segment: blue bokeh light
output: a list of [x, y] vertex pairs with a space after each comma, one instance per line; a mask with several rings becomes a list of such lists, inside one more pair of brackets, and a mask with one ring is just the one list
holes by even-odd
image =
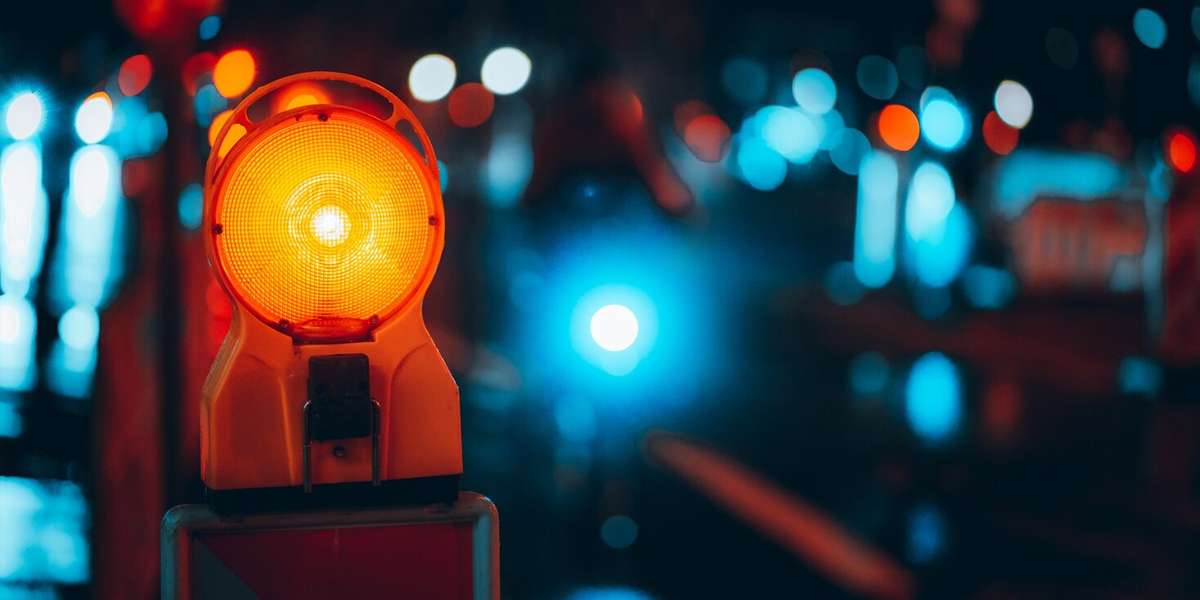
[[637, 523], [630, 517], [623, 515], [615, 515], [605, 520], [600, 529], [600, 535], [604, 543], [613, 549], [625, 549], [633, 545], [638, 536], [639, 529]]
[[219, 93], [214, 85], [206, 84], [197, 91], [193, 101], [193, 109], [197, 125], [203, 128], [207, 128], [211, 125], [213, 117], [225, 110], [229, 107], [229, 101]]
[[768, 85], [768, 78], [766, 70], [761, 63], [749, 58], [742, 57], [730, 60], [723, 68], [721, 74], [722, 85], [728, 94], [736, 100], [746, 105], [752, 105], [761, 101], [766, 94]]
[[863, 161], [871, 151], [872, 147], [866, 135], [856, 129], [850, 128], [843, 128], [838, 136], [837, 141], [829, 152], [831, 161], [842, 172], [851, 175], [857, 175]]
[[794, 98], [799, 106], [808, 112], [818, 115], [826, 113], [834, 107], [837, 99], [837, 90], [836, 85], [828, 73], [818, 68], [810, 68], [799, 71], [794, 77], [792, 88]]
[[996, 204], [994, 210], [1006, 218], [1013, 219], [1021, 215], [1039, 195], [1069, 197], [1076, 201], [1100, 199], [1110, 196], [1127, 183], [1128, 173], [1110, 157], [1103, 154], [1039, 149], [1027, 150], [1019, 149], [1003, 160], [994, 179], [992, 194]]
[[862, 396], [880, 396], [886, 391], [889, 375], [889, 365], [885, 357], [876, 352], [865, 352], [855, 357], [850, 364], [850, 379], [851, 387], [855, 394]]
[[926, 230], [920, 239], [910, 239], [910, 254], [915, 275], [924, 284], [932, 288], [944, 287], [952, 283], [967, 263], [970, 257], [973, 241], [973, 232], [971, 220], [966, 208], [960, 204], [955, 204], [944, 220]]
[[907, 196], [905, 214], [905, 227], [909, 237], [914, 240], [920, 240], [930, 235], [940, 235], [939, 229], [956, 202], [956, 195], [952, 179], [948, 171], [940, 164], [929, 161], [921, 164], [912, 176]]
[[1128, 394], [1136, 394], [1148, 397], [1154, 397], [1160, 390], [1163, 380], [1163, 371], [1161, 366], [1147, 356], [1126, 356], [1120, 363], [1118, 370], [1118, 385], [1121, 392]]
[[786, 159], [763, 140], [756, 137], [744, 138], [738, 150], [736, 162], [741, 176], [751, 187], [763, 191], [769, 191], [778, 188], [783, 182], [786, 177], [788, 168]]
[[870, 55], [862, 58], [859, 62], [856, 72], [857, 81], [864, 92], [872, 98], [880, 100], [888, 100], [896, 93], [899, 83], [899, 75], [896, 68], [891, 61], [882, 56]]
[[1140, 42], [1152, 49], [1161, 49], [1165, 43], [1167, 36], [1167, 24], [1160, 14], [1150, 9], [1142, 8], [1135, 12], [1133, 20], [1134, 31]]
[[960, 376], [957, 368], [943, 353], [931, 352], [920, 357], [914, 364], [909, 375], [907, 387], [906, 414], [911, 429], [926, 444], [932, 446], [941, 445], [960, 430], [963, 410]]
[[952, 150], [960, 146], [966, 139], [968, 132], [966, 118], [962, 111], [957, 104], [943, 99], [931, 100], [922, 110], [920, 117], [921, 133], [931, 144], [940, 149], [947, 150]]
[[198, 35], [200, 40], [205, 41], [213, 39], [220, 32], [222, 25], [221, 16], [213, 14], [208, 16], [201, 20], [198, 29]]
[[963, 290], [968, 301], [977, 308], [995, 310], [1002, 308], [1010, 303], [1016, 292], [1016, 283], [1013, 275], [1003, 268], [997, 268], [976, 264], [964, 270], [962, 280]]
[[203, 212], [203, 186], [195, 181], [186, 185], [181, 192], [178, 201], [178, 211], [181, 225], [189, 230], [198, 230], [202, 224]]
[[90, 524], [88, 504], [82, 489], [75, 483], [67, 481], [36, 480], [17, 477], [0, 476], [0, 515], [4, 516], [0, 530], [0, 581], [45, 581], [69, 584], [85, 583], [90, 576], [88, 532]]
[[798, 164], [809, 163], [820, 147], [821, 133], [815, 121], [798, 109], [776, 106], [768, 106], [759, 111], [754, 118], [754, 133], [764, 141], [773, 150], [790, 162]]
[[567, 600], [652, 600], [652, 596], [643, 591], [631, 588], [621, 587], [604, 587], [600, 588], [585, 588], [577, 590], [567, 596]]
[[914, 507], [909, 515], [907, 549], [909, 558], [913, 563], [922, 564], [932, 562], [939, 558], [943, 553], [946, 544], [947, 530], [947, 525], [940, 511], [933, 505], [926, 503], [920, 503]]
[[31, 303], [24, 298], [11, 294], [0, 295], [0, 390], [23, 391], [30, 389], [36, 380], [36, 367], [35, 363], [37, 316]]

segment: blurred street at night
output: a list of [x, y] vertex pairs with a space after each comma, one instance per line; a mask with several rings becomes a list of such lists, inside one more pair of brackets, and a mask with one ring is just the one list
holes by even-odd
[[[385, 2], [378, 0], [116, 0], [81, 3], [5, 2], [0, 16], [0, 599], [159, 598], [159, 525], [169, 507], [206, 500], [200, 473], [200, 391], [231, 323], [231, 303], [206, 260], [203, 236], [205, 162], [234, 106], [261, 85], [306, 70], [347, 72], [377, 82], [408, 104], [435, 146], [445, 210], [445, 249], [423, 306], [426, 324], [461, 391], [463, 488], [488, 496], [499, 510], [502, 596], [530, 600], [664, 600], [702, 598], [1174, 599], [1200, 597], [1200, 118], [1200, 6], [1187, 1], [869, 0], [826, 2], [651, 0]], [[329, 101], [337, 89], [291, 87], [266, 109], [274, 113]]]

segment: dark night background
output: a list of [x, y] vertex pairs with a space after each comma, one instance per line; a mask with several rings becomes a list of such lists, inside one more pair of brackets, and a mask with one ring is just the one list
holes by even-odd
[[[249, 50], [257, 67], [251, 89], [295, 72], [332, 69], [369, 78], [400, 95], [427, 128], [443, 167], [448, 242], [424, 308], [430, 331], [461, 389], [465, 471], [461, 486], [492, 498], [500, 514], [504, 598], [603, 600], [699, 598], [1192, 598], [1200, 596], [1200, 213], [1195, 134], [1200, 106], [1200, 9], [1189, 2], [939, 0], [810, 2], [661, 0], [388, 2], [376, 1], [123, 0], [67, 3], [11, 1], [0, 4], [0, 108], [32, 90], [45, 108], [36, 142], [46, 214], [32, 217], [5, 170], [3, 226], [46, 229], [39, 270], [23, 276], [8, 233], [0, 271], [0, 598], [152, 598], [158, 595], [158, 526], [166, 508], [201, 500], [196, 401], [230, 315], [196, 232], [209, 121], [245, 95], [222, 98], [212, 86], [214, 61], [233, 49]], [[916, 583], [909, 591], [863, 592], [831, 575], [828, 564], [781, 541], [786, 526], [751, 525], [762, 504], [721, 497], [658, 453], [665, 438], [718, 452], [816, 512], [807, 514], [878, 550]], [[75, 131], [76, 112], [89, 94], [107, 92], [117, 115], [106, 138], [120, 168], [107, 222], [71, 226], [72, 159], [85, 145]], [[642, 327], [635, 361], [612, 364], [588, 334], [588, 306], [629, 305]], [[518, 47], [533, 64], [528, 83], [513, 95], [480, 91], [480, 70], [489, 52]], [[455, 91], [428, 103], [415, 99], [409, 72], [419, 58], [436, 52], [455, 61]], [[896, 189], [885, 205], [889, 270], [861, 253], [868, 189]], [[1032, 117], [1017, 135], [993, 99], [1004, 80], [1018, 81], [1032, 99]], [[920, 115], [922, 138], [898, 149], [879, 115], [891, 104]], [[127, 59], [143, 53], [154, 67], [148, 86], [126, 95], [119, 80]], [[814, 74], [837, 87], [833, 108], [817, 109], [794, 83]], [[940, 100], [963, 127], [951, 137], [928, 105]], [[9, 116], [0, 151], [23, 148]]]

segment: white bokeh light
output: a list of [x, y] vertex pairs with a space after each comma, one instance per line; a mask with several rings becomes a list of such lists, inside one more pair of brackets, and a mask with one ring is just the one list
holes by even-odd
[[433, 102], [441, 99], [450, 93], [455, 83], [457, 74], [454, 62], [447, 57], [439, 54], [431, 54], [423, 57], [414, 63], [409, 76], [409, 83], [410, 91], [416, 99], [426, 102]]
[[494, 93], [500, 95], [505, 95], [515, 93], [524, 87], [530, 78], [532, 65], [528, 56], [519, 49], [511, 47], [502, 47], [491, 52], [484, 60], [481, 71], [481, 80], [484, 86]]
[[98, 94], [90, 97], [82, 104], [76, 114], [75, 121], [75, 129], [80, 139], [87, 144], [97, 143], [104, 139], [110, 131], [113, 119], [113, 107], [110, 99], [105, 94]]
[[21, 140], [31, 137], [40, 129], [44, 116], [44, 106], [38, 95], [32, 92], [24, 92], [14, 97], [7, 107], [6, 116], [6, 125], [9, 133], [14, 139]]
[[618, 352], [629, 348], [637, 339], [639, 328], [638, 321], [635, 314], [627, 307], [619, 304], [609, 304], [596, 311], [590, 320], [590, 329], [593, 340], [603, 349], [613, 352]]
[[994, 102], [997, 115], [1007, 124], [1018, 129], [1025, 127], [1030, 121], [1033, 110], [1033, 100], [1029, 91], [1020, 83], [1010, 80], [1005, 80], [999, 85], [995, 94]]

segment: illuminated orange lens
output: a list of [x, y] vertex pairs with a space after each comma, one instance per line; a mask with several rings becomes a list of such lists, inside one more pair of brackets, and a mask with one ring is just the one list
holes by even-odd
[[236, 154], [214, 197], [213, 236], [217, 259], [238, 296], [265, 321], [292, 331], [297, 338], [352, 337], [391, 315], [421, 282], [433, 252], [435, 201], [420, 157], [397, 132], [366, 116], [334, 110], [321, 112], [328, 119], [322, 120], [315, 111], [272, 125]]

